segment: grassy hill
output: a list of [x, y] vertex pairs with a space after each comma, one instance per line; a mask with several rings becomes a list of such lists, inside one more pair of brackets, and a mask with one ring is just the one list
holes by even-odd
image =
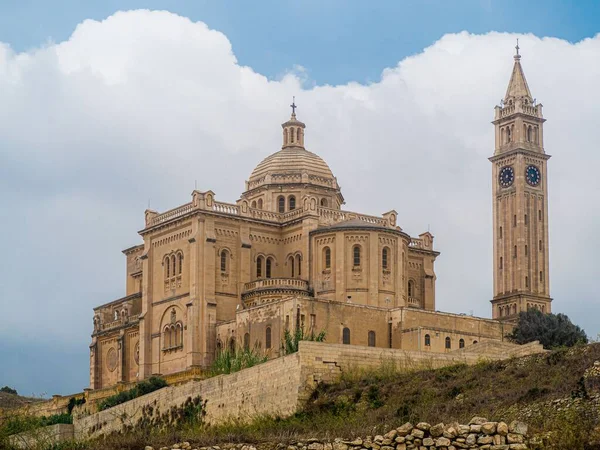
[[474, 415], [486, 417], [490, 420], [509, 422], [518, 418], [529, 424], [531, 434], [552, 439], [552, 446], [546, 445], [542, 448], [573, 449], [600, 449], [600, 445], [589, 443], [598, 440], [597, 433], [600, 421], [600, 343], [568, 349], [558, 350], [549, 353], [497, 362], [481, 363], [474, 366], [458, 365], [439, 369], [408, 373], [398, 373], [391, 364], [385, 363], [376, 371], [346, 373], [340, 383], [319, 386], [303, 411], [290, 418], [262, 417], [249, 424], [230, 424], [217, 427], [205, 427], [201, 425], [180, 426], [161, 433], [150, 430], [135, 432], [87, 444], [86, 449], [143, 449], [147, 444], [157, 448], [184, 441], [192, 442], [193, 448], [227, 442], [254, 443], [266, 448], [279, 443], [286, 444], [297, 440], [315, 438], [326, 439], [364, 437], [383, 433], [406, 422], [453, 423], [467, 423]]
[[4, 392], [0, 391], [0, 408], [5, 410], [19, 408], [28, 404], [44, 400], [44, 399], [25, 397], [14, 394]]

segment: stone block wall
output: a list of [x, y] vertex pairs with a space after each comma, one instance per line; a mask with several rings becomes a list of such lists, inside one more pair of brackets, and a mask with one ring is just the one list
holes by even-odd
[[29, 449], [41, 447], [45, 448], [61, 442], [72, 440], [74, 436], [74, 426], [71, 424], [56, 424], [31, 431], [20, 433], [9, 437], [9, 444], [17, 448]]

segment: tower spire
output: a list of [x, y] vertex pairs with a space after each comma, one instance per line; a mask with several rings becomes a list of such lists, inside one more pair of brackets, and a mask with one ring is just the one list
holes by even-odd
[[291, 104], [292, 112], [290, 119], [286, 122], [282, 124], [283, 132], [283, 143], [282, 148], [295, 147], [304, 148], [304, 134], [305, 124], [298, 120], [296, 116], [296, 111], [297, 106], [295, 103], [295, 95]]
[[518, 99], [526, 99], [528, 103], [532, 103], [533, 99], [526, 80], [523, 69], [520, 62], [522, 56], [518, 53], [520, 49], [517, 38], [517, 43], [515, 47], [516, 53], [514, 56], [514, 66], [504, 100], [505, 105], [513, 103]]

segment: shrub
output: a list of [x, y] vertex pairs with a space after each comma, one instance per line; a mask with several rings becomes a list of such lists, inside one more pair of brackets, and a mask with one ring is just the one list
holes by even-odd
[[297, 352], [300, 341], [307, 341], [324, 342], [326, 335], [326, 331], [321, 331], [320, 333], [315, 335], [315, 333], [311, 331], [310, 335], [305, 333], [303, 328], [299, 328], [292, 334], [289, 330], [285, 330], [284, 335], [284, 339], [282, 343], [282, 349], [284, 354], [289, 354]]
[[0, 388], [0, 392], [3, 392], [15, 395], [19, 395], [18, 394], [17, 390], [12, 388], [8, 386], [3, 386], [5, 387]]
[[122, 392], [106, 398], [98, 404], [98, 410], [101, 411], [115, 406], [121, 404], [138, 397], [152, 392], [167, 386], [167, 384], [165, 380], [159, 377], [152, 377], [147, 380], [142, 381], [136, 384], [134, 388]]
[[231, 351], [231, 350], [227, 348], [218, 353], [211, 367], [210, 371], [212, 375], [216, 375], [233, 373], [265, 362], [268, 360], [268, 356], [263, 354], [257, 349], [240, 349]]
[[549, 349], [563, 346], [568, 347], [583, 343], [587, 343], [588, 339], [584, 331], [578, 326], [573, 324], [567, 316], [563, 314], [545, 314], [535, 308], [519, 314], [518, 322], [512, 333], [507, 337], [516, 343], [523, 344], [537, 340], [547, 349]]

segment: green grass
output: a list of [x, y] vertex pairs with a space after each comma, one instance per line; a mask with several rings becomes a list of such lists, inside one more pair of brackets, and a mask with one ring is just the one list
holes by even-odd
[[231, 351], [228, 347], [219, 352], [216, 356], [215, 360], [211, 366], [210, 371], [210, 375], [213, 376], [232, 373], [266, 362], [268, 359], [268, 355], [264, 354], [258, 349], [239, 349]]

